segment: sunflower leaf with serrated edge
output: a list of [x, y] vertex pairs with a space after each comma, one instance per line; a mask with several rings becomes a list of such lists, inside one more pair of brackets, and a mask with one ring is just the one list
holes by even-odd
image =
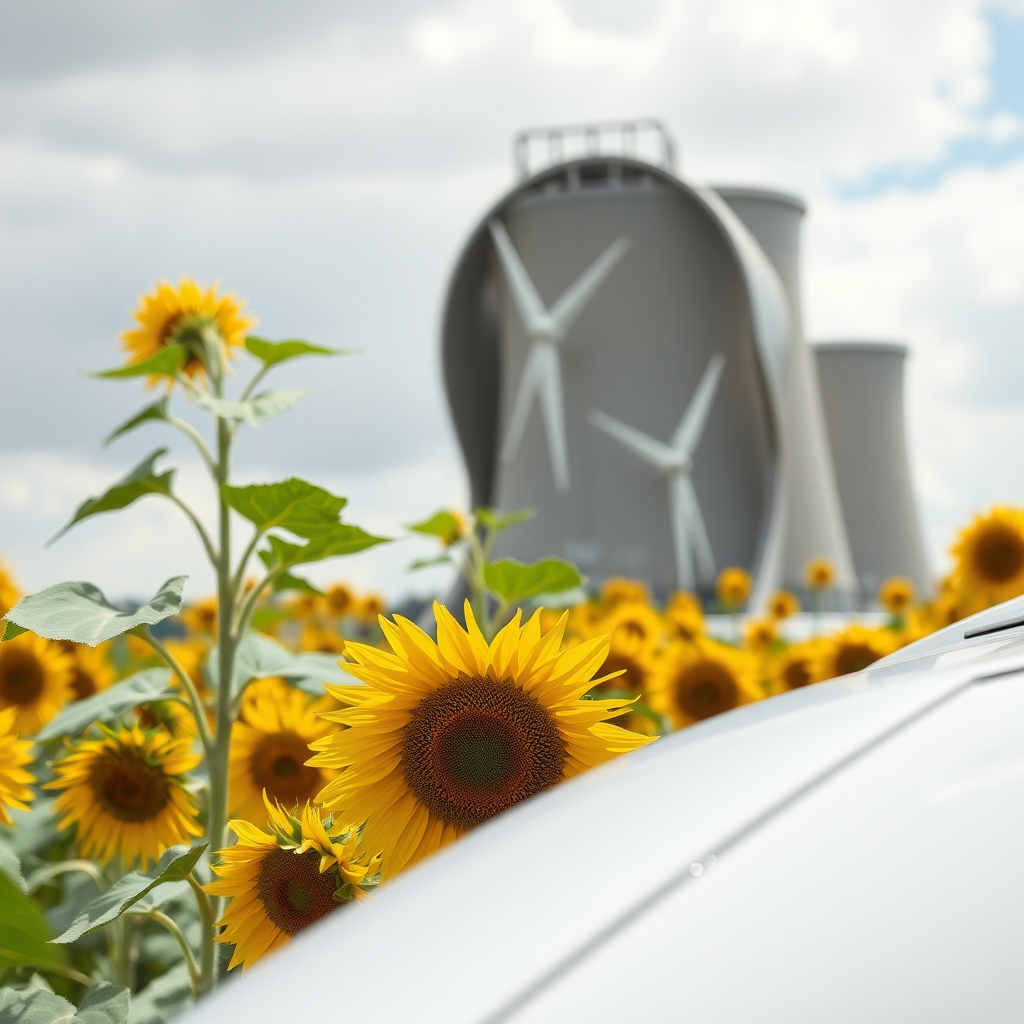
[[36, 738], [41, 741], [64, 736], [79, 736], [91, 723], [113, 721], [131, 709], [142, 704], [181, 696], [181, 691], [172, 688], [170, 670], [163, 668], [151, 668], [139, 672], [116, 684], [87, 698], [70, 703], [38, 733]]
[[307, 579], [286, 572], [276, 577], [271, 585], [271, 592], [276, 593], [288, 590], [305, 592], [323, 596], [324, 592]]
[[168, 414], [169, 396], [165, 396], [157, 401], [147, 406], [119, 426], [104, 439], [103, 446], [107, 446], [116, 439], [130, 432], [144, 423], [150, 421], [165, 421], [169, 418]]
[[299, 478], [292, 477], [280, 482], [242, 486], [223, 485], [221, 489], [224, 499], [230, 507], [254, 524], [261, 533], [277, 527], [301, 537], [309, 539], [338, 526], [340, 513], [347, 503], [346, 499]]
[[100, 982], [89, 990], [78, 1007], [77, 1016], [84, 1024], [124, 1024], [128, 1019], [130, 999], [128, 988], [107, 982]]
[[45, 989], [37, 988], [22, 990], [6, 987], [0, 990], [0, 1021], [21, 1024], [81, 1024], [81, 1020], [76, 1014], [75, 1007], [65, 998]]
[[180, 844], [166, 850], [155, 866], [147, 872], [132, 871], [116, 882], [111, 888], [89, 904], [80, 912], [67, 930], [52, 941], [61, 944], [66, 944], [114, 920], [138, 905], [157, 888], [179, 883], [174, 889], [168, 888], [149, 899], [139, 908], [139, 912], [163, 904], [187, 892], [188, 886], [186, 880], [208, 845], [203, 843], [190, 847]]
[[296, 339], [291, 339], [275, 342], [256, 336], [248, 336], [245, 340], [245, 347], [251, 354], [264, 363], [267, 368], [292, 359], [306, 355], [317, 355], [328, 356], [354, 354], [359, 351], [355, 349], [335, 349]]
[[186, 363], [188, 354], [182, 345], [171, 345], [164, 348], [154, 355], [144, 360], [111, 370], [94, 373], [93, 376], [104, 379], [118, 379], [142, 376], [163, 376], [174, 379]]
[[340, 524], [316, 536], [304, 545], [293, 544], [273, 535], [267, 537], [270, 548], [257, 552], [269, 570], [289, 569], [300, 564], [306, 564], [355, 553], [391, 539], [369, 534], [357, 526]]
[[263, 422], [284, 412], [306, 395], [308, 391], [301, 389], [278, 389], [260, 393], [245, 401], [236, 401], [218, 398], [197, 390], [193, 392], [193, 397], [197, 405], [212, 412], [221, 419], [244, 422], [256, 428]]
[[159, 448], [152, 452], [124, 477], [99, 496], [88, 499], [79, 506], [71, 520], [46, 543], [48, 547], [79, 522], [95, 514], [122, 509], [148, 494], [170, 496], [174, 470], [168, 470], [158, 474], [155, 469], [155, 462], [168, 452], [166, 448]]
[[[251, 631], [240, 642], [236, 652], [234, 690], [236, 694], [240, 693], [250, 681], [275, 676], [284, 678], [299, 688], [323, 696], [322, 682], [351, 684], [354, 680], [340, 668], [332, 657], [316, 652], [294, 653], [269, 637]], [[217, 649], [213, 648], [205, 668], [213, 687], [217, 687]]]
[[63, 951], [56, 949], [50, 944], [52, 933], [47, 925], [41, 908], [37, 902], [24, 891], [24, 880], [17, 882], [6, 870], [0, 873], [0, 975], [13, 966], [45, 968], [62, 964], [67, 959]]
[[553, 593], [581, 586], [585, 580], [574, 565], [558, 558], [549, 558], [525, 565], [513, 559], [502, 559], [487, 563], [484, 569], [484, 577], [487, 589], [507, 603], [517, 602], [546, 593]]
[[531, 509], [524, 509], [508, 513], [504, 513], [484, 507], [476, 508], [474, 515], [477, 522], [495, 534], [499, 533], [513, 526], [531, 519], [536, 513]]
[[93, 646], [145, 625], [153, 625], [179, 612], [181, 608], [182, 592], [187, 576], [178, 576], [167, 580], [150, 601], [133, 609], [118, 608], [110, 604], [99, 589], [90, 583], [82, 581], [63, 582], [21, 599], [6, 615], [8, 626], [3, 639], [12, 639], [10, 624], [17, 626], [20, 632], [31, 631], [46, 639], [70, 641]]

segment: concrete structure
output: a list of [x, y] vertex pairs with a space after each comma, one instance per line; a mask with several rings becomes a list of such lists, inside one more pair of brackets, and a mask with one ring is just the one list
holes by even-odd
[[[797, 198], [766, 190], [700, 186], [672, 174], [673, 149], [667, 137], [651, 162], [601, 151], [602, 140], [616, 127], [629, 143], [629, 125], [541, 131], [549, 146], [539, 172], [529, 175], [537, 133], [524, 133], [516, 145], [522, 181], [481, 218], [457, 261], [445, 304], [442, 342], [445, 378], [450, 406], [470, 476], [473, 504], [535, 509], [536, 518], [502, 538], [502, 553], [529, 560], [556, 554], [576, 562], [596, 585], [611, 574], [641, 577], [661, 596], [683, 584], [709, 595], [713, 567], [744, 565], [755, 577], [754, 610], [780, 585], [800, 592], [807, 560], [824, 556], [836, 566], [838, 606], [855, 599], [858, 585], [823, 414], [817, 366], [803, 338], [800, 288], [800, 226], [805, 207]], [[725, 366], [712, 391], [698, 449], [666, 456], [709, 363], [720, 355]], [[585, 156], [564, 160], [573, 132], [581, 137]]]
[[850, 341], [815, 344], [814, 348], [833, 463], [854, 562], [862, 594], [868, 599], [875, 595], [882, 580], [889, 575], [905, 575], [913, 581], [920, 597], [928, 596], [933, 588], [933, 576], [927, 561], [911, 480], [904, 425], [904, 370], [907, 352], [905, 345], [879, 342]]

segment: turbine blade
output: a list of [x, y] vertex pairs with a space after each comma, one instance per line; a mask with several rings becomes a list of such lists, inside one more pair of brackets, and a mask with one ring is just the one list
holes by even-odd
[[672, 438], [672, 445], [689, 461], [701, 437], [714, 399], [725, 362], [725, 355], [716, 352], [711, 358], [702, 378]]
[[715, 578], [715, 562], [694, 487], [689, 476], [680, 474], [673, 483], [678, 492], [678, 502], [683, 513], [696, 561], [698, 582], [712, 584]]
[[598, 410], [591, 410], [588, 417], [591, 423], [648, 463], [664, 473], [670, 472], [677, 460], [675, 452], [666, 445], [649, 437], [637, 430]]
[[489, 228], [510, 292], [526, 331], [532, 337], [539, 323], [546, 318], [547, 311], [502, 222], [496, 219], [489, 221]]
[[563, 395], [559, 355], [555, 346], [550, 343], [537, 343], [537, 349], [540, 355], [540, 398], [544, 418], [553, 475], [556, 490], [563, 493], [568, 492], [570, 486]]
[[519, 448], [528, 418], [531, 404], [541, 382], [543, 370], [539, 343], [534, 343], [531, 347], [524, 367], [509, 423], [508, 431], [501, 455], [503, 461], [510, 461], [515, 458]]
[[550, 316], [558, 332], [563, 336], [573, 322], [582, 311], [608, 275], [631, 246], [630, 240], [621, 236], [610, 246], [588, 267], [551, 307]]
[[696, 587], [687, 518], [679, 486], [681, 476], [675, 476], [669, 480], [668, 492], [671, 523], [676, 564], [677, 587], [681, 590], [694, 591]]

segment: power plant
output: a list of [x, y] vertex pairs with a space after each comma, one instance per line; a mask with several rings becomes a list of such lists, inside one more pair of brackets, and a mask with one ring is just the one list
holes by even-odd
[[458, 258], [446, 298], [442, 328], [443, 365], [449, 404], [468, 471], [473, 505], [535, 509], [535, 518], [502, 538], [503, 553], [527, 561], [555, 554], [577, 563], [594, 584], [620, 574], [645, 580], [659, 596], [685, 588], [709, 597], [717, 571], [731, 564], [749, 569], [755, 581], [750, 607], [756, 611], [780, 586], [803, 593], [806, 562], [826, 557], [836, 570], [832, 595], [839, 607], [861, 607], [886, 575], [909, 575], [923, 595], [931, 588], [907, 464], [902, 401], [903, 356], [889, 346], [808, 346], [803, 330], [800, 282], [800, 229], [805, 205], [795, 197], [758, 188], [706, 187], [674, 173], [674, 145], [657, 121], [532, 130], [516, 139], [519, 182], [480, 218]]

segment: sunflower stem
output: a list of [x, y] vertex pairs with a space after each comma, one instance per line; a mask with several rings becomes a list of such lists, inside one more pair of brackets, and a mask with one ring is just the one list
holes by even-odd
[[[188, 875], [187, 880], [195, 896], [202, 926], [204, 939], [201, 954], [201, 964], [200, 968], [201, 986], [205, 984], [206, 978], [213, 978], [215, 973], [215, 953], [216, 947], [212, 942], [207, 944], [204, 937], [208, 934], [213, 935], [216, 923], [216, 914], [209, 896], [202, 887], [194, 872]], [[201, 987], [201, 992], [206, 989]]]
[[160, 924], [173, 936], [181, 949], [188, 971], [193, 998], [198, 998], [203, 991], [203, 980], [191, 946], [181, 929], [169, 916], [157, 909], [153, 909], [146, 912], [130, 916], [147, 917]]
[[212, 455], [205, 441], [196, 429], [189, 423], [176, 417], [168, 416], [168, 422], [187, 436], [193, 442], [212, 477], [216, 477], [216, 466]]
[[172, 502], [180, 508], [193, 525], [202, 543], [208, 558], [215, 569], [219, 563], [219, 557], [206, 530], [196, 515], [183, 501], [174, 494], [167, 495]]
[[213, 739], [208, 726], [204, 707], [194, 684], [188, 674], [177, 660], [157, 638], [147, 629], [141, 636], [154, 648], [167, 664], [187, 694], [190, 708], [195, 719], [205, 754], [209, 758], [213, 750]]
[[[209, 762], [210, 794], [209, 840], [211, 857], [215, 858], [226, 845], [227, 831], [228, 771], [232, 722], [232, 696], [237, 636], [234, 623], [234, 595], [230, 568], [231, 560], [230, 508], [225, 500], [224, 489], [229, 477], [231, 433], [228, 421], [217, 417], [217, 473], [219, 516], [219, 545], [220, 557], [217, 567], [218, 589], [218, 669], [216, 734], [212, 757]], [[217, 976], [213, 926], [203, 928], [202, 971], [202, 991], [210, 991], [215, 985]], [[220, 905], [219, 897], [211, 901], [212, 916], [218, 916]], [[218, 395], [222, 392], [222, 379], [218, 373], [215, 382]]]

